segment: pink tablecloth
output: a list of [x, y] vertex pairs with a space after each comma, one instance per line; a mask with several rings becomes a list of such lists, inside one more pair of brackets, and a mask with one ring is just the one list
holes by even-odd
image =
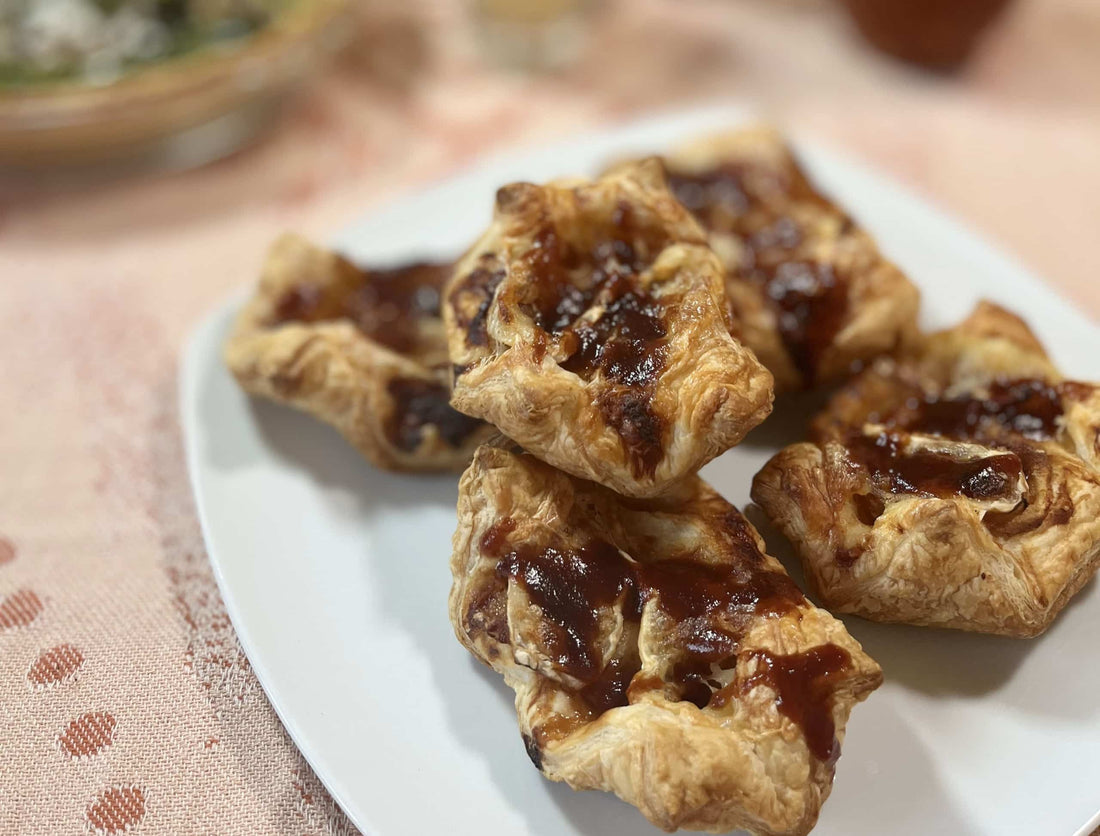
[[7, 185], [0, 198], [0, 592], [0, 834], [81, 832], [166, 834], [343, 833], [353, 830], [284, 734], [237, 643], [207, 565], [181, 458], [176, 397], [176, 360], [188, 330], [230, 290], [253, 279], [266, 244], [284, 228], [323, 237], [369, 207], [499, 148], [540, 141], [642, 110], [722, 97], [754, 98], [776, 120], [878, 164], [994, 237], [1094, 315], [1100, 314], [1100, 250], [1095, 244], [1100, 202], [1100, 8], [1091, 0], [1021, 0], [961, 79], [925, 77], [863, 50], [831, 6], [810, 0], [703, 0], [607, 4], [582, 64], [560, 74], [531, 78], [490, 70], [475, 56], [463, 22], [464, 2], [376, 8], [362, 45], [295, 107], [279, 130], [257, 147], [198, 172], [66, 192]]

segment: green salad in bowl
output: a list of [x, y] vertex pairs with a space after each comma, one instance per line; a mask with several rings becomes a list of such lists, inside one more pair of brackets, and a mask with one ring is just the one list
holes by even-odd
[[128, 71], [203, 47], [231, 44], [249, 36], [266, 26], [292, 0], [5, 0], [0, 6], [0, 85], [20, 85], [64, 81], [82, 81], [92, 84], [111, 83]]
[[240, 146], [271, 121], [281, 101], [323, 66], [326, 58], [355, 34], [351, 0], [0, 0], [0, 168], [162, 158], [176, 168], [216, 158]]

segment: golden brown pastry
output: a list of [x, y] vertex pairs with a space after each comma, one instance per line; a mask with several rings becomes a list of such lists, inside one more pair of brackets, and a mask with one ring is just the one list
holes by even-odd
[[678, 148], [664, 158], [670, 189], [702, 224], [727, 270], [727, 292], [736, 317], [735, 332], [774, 374], [777, 390], [797, 389], [846, 377], [852, 365], [892, 351], [915, 331], [919, 294], [898, 268], [881, 256], [872, 238], [811, 184], [781, 137], [772, 129], [756, 128], [706, 137]]
[[543, 186], [517, 182], [498, 190], [493, 224], [457, 265], [443, 304], [455, 374], [453, 407], [490, 422], [529, 451], [564, 470], [634, 496], [654, 496], [733, 445], [771, 411], [772, 378], [749, 350], [730, 337], [725, 310], [722, 267], [698, 225], [666, 189], [660, 164], [654, 158], [596, 181], [562, 180]]
[[467, 464], [474, 449], [494, 432], [489, 426], [449, 408], [450, 367], [439, 307], [440, 289], [450, 273], [450, 265], [422, 263], [384, 270], [362, 270], [338, 255], [316, 247], [298, 236], [284, 235], [271, 247], [257, 290], [241, 312], [225, 348], [226, 364], [246, 391], [303, 409], [335, 427], [376, 466], [396, 470], [459, 470]]
[[899, 361], [882, 359], [836, 394], [815, 424], [812, 443], [795, 444], [778, 453], [755, 478], [751, 496], [797, 547], [810, 584], [826, 607], [879, 620], [948, 627], [1023, 637], [1040, 634], [1095, 571], [1100, 560], [1100, 386], [1063, 380], [1024, 321], [995, 305], [983, 302], [969, 318], [954, 328], [932, 335], [916, 355]]
[[486, 444], [461, 479], [452, 567], [451, 618], [459, 640], [514, 688], [519, 727], [529, 756], [545, 776], [575, 788], [614, 791], [658, 826], [722, 832], [742, 827], [758, 834], [805, 834], [811, 829], [828, 794], [850, 709], [881, 683], [881, 670], [838, 621], [806, 600], [745, 518], [698, 477], [690, 477], [661, 499], [627, 499], [593, 483], [574, 478], [529, 455]]

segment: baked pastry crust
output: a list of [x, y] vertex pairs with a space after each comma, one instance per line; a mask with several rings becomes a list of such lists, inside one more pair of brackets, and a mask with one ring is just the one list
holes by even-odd
[[486, 444], [461, 479], [453, 557], [450, 616], [458, 638], [471, 653], [498, 672], [515, 692], [519, 727], [530, 758], [546, 777], [578, 789], [607, 789], [636, 807], [657, 826], [723, 832], [741, 827], [758, 834], [807, 834], [829, 793], [849, 710], [882, 682], [881, 670], [832, 615], [813, 606], [800, 592], [746, 519], [697, 476], [685, 480], [663, 498], [627, 499], [603, 487], [570, 476], [529, 455]]
[[882, 256], [872, 238], [812, 184], [781, 137], [774, 129], [759, 127], [704, 137], [675, 149], [664, 158], [670, 189], [701, 223], [727, 271], [727, 292], [736, 318], [736, 333], [774, 374], [777, 390], [799, 389], [848, 377], [853, 365], [892, 351], [915, 334], [919, 293], [898, 268]]
[[562, 180], [543, 186], [517, 182], [498, 190], [493, 224], [457, 265], [445, 295], [444, 310], [455, 377], [452, 405], [460, 411], [487, 420], [532, 453], [562, 469], [632, 496], [655, 496], [737, 442], [771, 411], [772, 377], [749, 350], [730, 337], [725, 311], [722, 268], [698, 225], [665, 188], [660, 163], [653, 158], [596, 181]]
[[882, 359], [838, 392], [815, 422], [812, 443], [795, 444], [778, 453], [755, 477], [751, 496], [798, 549], [809, 584], [826, 607], [876, 620], [939, 626], [1022, 637], [1039, 635], [1100, 565], [1100, 386], [1063, 380], [1026, 324], [1009, 312], [986, 301], [960, 326], [932, 335], [915, 355], [899, 360]]
[[494, 432], [491, 428], [448, 407], [450, 370], [443, 327], [438, 311], [440, 290], [451, 269], [445, 264], [415, 264], [388, 270], [362, 270], [338, 255], [314, 246], [301, 237], [285, 234], [271, 246], [256, 292], [241, 311], [225, 347], [225, 362], [245, 391], [302, 409], [337, 428], [367, 459], [380, 468], [411, 471], [458, 470], [467, 464], [474, 449]]

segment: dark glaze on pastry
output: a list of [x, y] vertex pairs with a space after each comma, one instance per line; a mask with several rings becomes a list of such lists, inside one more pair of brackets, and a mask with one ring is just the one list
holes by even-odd
[[483, 425], [477, 420], [456, 411], [449, 406], [450, 390], [445, 384], [419, 379], [395, 378], [388, 383], [387, 387], [394, 400], [394, 410], [386, 426], [388, 436], [397, 448], [406, 451], [415, 450], [422, 440], [425, 427], [429, 425], [435, 426], [441, 438], [451, 447], [458, 448]]
[[801, 728], [811, 752], [820, 760], [831, 764], [836, 762], [840, 755], [830, 699], [832, 681], [847, 669], [851, 661], [851, 655], [841, 647], [829, 643], [800, 653], [779, 656], [767, 651], [752, 651], [749, 656], [757, 661], [757, 671], [743, 682], [729, 685], [714, 695], [713, 699], [720, 704], [729, 699], [734, 688], [746, 691], [763, 684], [776, 692], [776, 707]]
[[[484, 263], [468, 274], [451, 292], [453, 298], [460, 299], [467, 295], [479, 300], [478, 305], [468, 317], [460, 317], [459, 325], [466, 331], [468, 340], [472, 345], [483, 346], [487, 345], [488, 339], [486, 318], [497, 288], [505, 276], [504, 269], [491, 267], [491, 258], [482, 258]], [[456, 375], [466, 370], [457, 366], [455, 370]], [[460, 313], [465, 309], [458, 305], [457, 309]]]
[[687, 172], [676, 170], [668, 170], [667, 177], [669, 188], [680, 202], [706, 227], [712, 227], [721, 222], [728, 222], [746, 213], [753, 203], [745, 184], [746, 167], [738, 164], [724, 164], [702, 172]]
[[710, 563], [692, 555], [645, 563], [634, 561], [607, 540], [594, 539], [575, 549], [536, 546], [528, 542], [508, 544], [508, 536], [515, 528], [515, 521], [506, 517], [489, 528], [480, 541], [483, 554], [497, 559], [497, 577], [518, 582], [554, 629], [541, 637], [556, 666], [584, 684], [577, 692], [592, 711], [589, 721], [611, 708], [627, 705], [642, 690], [667, 687], [658, 677], [639, 677], [640, 660], [603, 659], [598, 645], [601, 611], [615, 604], [628, 622], [639, 622], [646, 604], [652, 601], [675, 621], [675, 644], [680, 656], [667, 683], [674, 697], [703, 707], [726, 703], [736, 689], [747, 690], [764, 683], [776, 690], [778, 710], [802, 728], [812, 753], [822, 761], [834, 761], [839, 752], [832, 723], [828, 677], [842, 671], [850, 659], [846, 651], [829, 644], [806, 653], [783, 656], [755, 650], [749, 654], [757, 661], [757, 671], [744, 681], [724, 686], [711, 675], [714, 666], [727, 670], [736, 665], [740, 640], [755, 617], [789, 614], [807, 601], [787, 574], [751, 569], [764, 558], [739, 521], [729, 526], [732, 548], [743, 554], [737, 563]]
[[727, 164], [694, 175], [675, 171], [669, 174], [669, 184], [673, 192], [706, 228], [732, 232], [742, 236], [745, 262], [741, 277], [760, 287], [765, 300], [774, 310], [781, 336], [799, 371], [810, 383], [814, 380], [822, 352], [830, 345], [843, 324], [848, 308], [847, 286], [828, 264], [794, 260], [793, 253], [802, 242], [802, 232], [794, 218], [780, 214], [762, 228], [752, 231], [742, 222], [749, 211], [770, 211], [769, 206], [758, 198], [746, 182], [747, 177], [767, 178], [771, 191], [785, 193], [795, 200], [808, 200], [832, 209], [830, 203], [816, 191], [799, 172], [794, 178], [780, 178], [776, 173], [734, 164]]
[[449, 263], [416, 262], [384, 269], [363, 269], [336, 253], [314, 245], [299, 236], [285, 235], [272, 244], [256, 292], [243, 307], [225, 350], [226, 363], [246, 392], [302, 409], [334, 427], [376, 467], [402, 471], [446, 471], [464, 467], [475, 449], [493, 431], [449, 408], [450, 363], [441, 306], [441, 288], [452, 272]]
[[883, 431], [871, 437], [858, 432], [850, 435], [844, 443], [853, 461], [867, 469], [873, 481], [892, 493], [909, 493], [943, 498], [956, 495], [983, 500], [991, 500], [1013, 494], [1023, 468], [1019, 457], [1012, 453], [966, 459], [929, 449], [904, 450], [908, 439], [904, 434]]
[[1014, 508], [1004, 511], [990, 510], [981, 521], [994, 537], [1003, 540], [1035, 531], [1044, 525], [1062, 526], [1069, 521], [1074, 511], [1074, 502], [1062, 486], [1051, 491], [1052, 472], [1051, 457], [1045, 450], [1025, 440], [1001, 437], [996, 446], [1009, 451], [1019, 459], [1027, 484], [1027, 493]]
[[762, 286], [765, 298], [775, 311], [780, 335], [797, 369], [808, 383], [814, 383], [823, 353], [832, 345], [848, 314], [848, 289], [845, 281], [829, 264], [806, 261], [791, 260], [767, 266], [763, 264], [746, 271], [749, 280]]
[[602, 314], [594, 323], [578, 322], [569, 331], [576, 339], [576, 348], [562, 366], [568, 370], [581, 375], [592, 375], [598, 368], [607, 377], [626, 386], [642, 386], [653, 381], [664, 365], [664, 340], [667, 335], [662, 316], [662, 304], [630, 288], [625, 281], [607, 288], [611, 298]]
[[[994, 499], [1011, 494], [1021, 472], [1028, 480], [1045, 464], [1046, 454], [1030, 445], [1012, 441], [1014, 437], [1040, 442], [1055, 437], [1064, 410], [1061, 392], [1088, 384], [1055, 384], [1039, 379], [993, 380], [982, 395], [968, 394], [948, 398], [914, 388], [909, 396], [884, 418], [875, 413], [868, 416], [870, 421], [882, 420], [886, 427], [962, 441], [980, 441], [1006, 451], [1000, 455], [965, 462], [932, 451], [920, 451], [917, 456], [901, 454], [902, 437], [886, 430], [871, 440], [855, 431], [844, 440], [854, 459], [870, 469], [873, 477], [883, 478], [893, 492], [912, 492], [940, 496], [960, 495], [975, 499]], [[1007, 531], [1006, 521], [1018, 517], [1018, 511], [990, 511], [986, 523], [995, 532]], [[870, 526], [881, 512], [871, 513], [862, 494], [854, 498], [859, 519]]]
[[765, 127], [753, 127], [700, 138], [671, 150], [663, 159], [671, 190], [707, 231], [708, 239], [724, 264], [733, 331], [775, 376], [777, 391], [803, 389], [849, 376], [852, 366], [895, 351], [915, 334], [919, 292], [896, 267], [882, 256], [870, 235], [815, 187], [779, 133]]
[[[759, 287], [765, 301], [775, 314], [780, 335], [794, 363], [808, 384], [814, 383], [824, 350], [830, 347], [847, 318], [849, 306], [847, 281], [827, 263], [795, 259], [795, 252], [804, 239], [799, 223], [766, 198], [782, 193], [788, 200], [808, 202], [830, 211], [839, 211], [809, 183], [797, 168], [785, 176], [776, 171], [728, 162], [701, 173], [669, 172], [669, 188], [706, 228], [740, 236], [744, 263], [737, 276]], [[745, 222], [750, 212], [770, 219], [762, 228], [754, 217], [755, 229]], [[755, 181], [756, 189], [748, 184]]]
[[[361, 269], [341, 258], [338, 265], [344, 282], [339, 292], [325, 291], [315, 285], [304, 283], [286, 290], [276, 304], [272, 325], [294, 322], [313, 323], [347, 319], [371, 339], [403, 355], [415, 356], [418, 351], [432, 348], [433, 337], [424, 336], [419, 327], [420, 320], [440, 318], [440, 293], [452, 270], [452, 263], [417, 262], [386, 269]], [[449, 407], [450, 389], [442, 383], [423, 379], [397, 377], [387, 382], [386, 387], [393, 399], [394, 409], [385, 424], [386, 435], [396, 448], [407, 453], [414, 451], [422, 441], [425, 427], [434, 424], [441, 439], [452, 448], [459, 448], [483, 424]]]
[[982, 301], [968, 318], [953, 328], [927, 335], [920, 346], [898, 358], [878, 360], [839, 390], [814, 422], [812, 441], [791, 445], [775, 455], [754, 479], [751, 496], [796, 545], [811, 586], [830, 607], [877, 620], [948, 627], [1022, 637], [1039, 635], [1100, 565], [1100, 416], [1100, 398], [1093, 384], [1065, 381], [1023, 319], [991, 303]]
[[498, 189], [492, 225], [458, 263], [442, 304], [454, 377], [452, 404], [459, 410], [490, 422], [527, 450], [566, 471], [633, 496], [656, 496], [738, 441], [770, 411], [773, 378], [749, 348], [732, 337], [724, 269], [699, 225], [667, 189], [659, 161], [654, 157], [592, 181], [569, 179], [546, 184], [514, 183]]
[[324, 292], [315, 285], [306, 283], [287, 289], [276, 304], [272, 325], [290, 322], [318, 322], [345, 319], [350, 321], [370, 338], [400, 353], [411, 354], [418, 350], [422, 341], [416, 325], [419, 319], [440, 317], [440, 291], [451, 274], [452, 263], [418, 262], [387, 269], [362, 270], [344, 259], [340, 267], [343, 277], [343, 287], [340, 293]]
[[[637, 224], [630, 206], [621, 204], [612, 216], [608, 237], [600, 241], [590, 253], [582, 254], [564, 244], [552, 229], [542, 230], [527, 260], [534, 299], [524, 307], [541, 331], [558, 340], [566, 355], [560, 367], [587, 380], [598, 373], [619, 386], [599, 399], [598, 404], [606, 421], [619, 432], [637, 475], [652, 475], [663, 454], [664, 423], [652, 408], [653, 385], [665, 366], [667, 330], [664, 321], [664, 305], [641, 288], [635, 277], [650, 265], [650, 256], [666, 244], [660, 235]], [[593, 320], [584, 315], [597, 305], [601, 313]], [[633, 244], [640, 239], [648, 253]]]
[[703, 171], [690, 172], [677, 168], [668, 168], [667, 175], [669, 188], [681, 203], [707, 228], [727, 227], [737, 228], [738, 220], [751, 210], [762, 208], [768, 201], [768, 195], [784, 194], [793, 199], [809, 201], [831, 207], [831, 203], [818, 192], [798, 168], [782, 172], [756, 165], [734, 162], [725, 162]]
[[910, 431], [961, 439], [969, 439], [987, 435], [990, 427], [1021, 435], [1036, 440], [1050, 439], [1056, 434], [1063, 411], [1061, 387], [1042, 380], [1025, 379], [1021, 380], [999, 380], [992, 383], [986, 397], [969, 394], [952, 398], [945, 398], [932, 394], [914, 394], [884, 422], [888, 425], [902, 427]]

